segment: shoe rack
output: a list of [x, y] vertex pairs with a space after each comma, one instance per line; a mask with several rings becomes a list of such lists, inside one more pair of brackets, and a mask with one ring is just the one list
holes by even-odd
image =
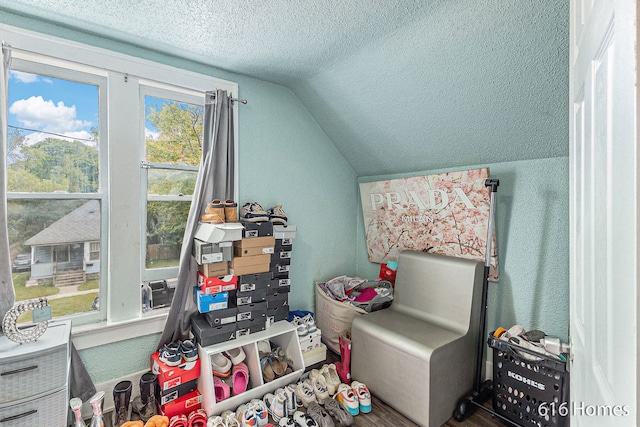
[[[267, 393], [272, 392], [289, 384], [297, 382], [304, 371], [304, 362], [297, 334], [295, 327], [286, 321], [280, 321], [272, 324], [263, 331], [243, 336], [231, 341], [204, 347], [198, 345], [199, 355], [201, 362], [201, 373], [198, 383], [198, 388], [202, 397], [202, 406], [208, 416], [217, 415], [226, 410], [235, 410], [238, 406], [255, 398], [260, 399]], [[213, 381], [211, 355], [239, 347], [241, 346], [246, 355], [245, 362], [249, 370], [249, 385], [246, 391], [237, 395], [232, 394], [228, 399], [216, 402]], [[268, 382], [264, 382], [260, 365], [257, 343], [267, 338], [273, 344], [282, 348], [286, 354], [293, 362], [293, 372]]]

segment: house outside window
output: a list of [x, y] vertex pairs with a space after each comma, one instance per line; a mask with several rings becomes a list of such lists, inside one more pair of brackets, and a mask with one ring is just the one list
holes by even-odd
[[[56, 317], [72, 316], [74, 326], [103, 321], [119, 324], [143, 319], [140, 301], [140, 286], [145, 281], [166, 280], [170, 282], [177, 277], [179, 251], [201, 156], [202, 112], [205, 92], [220, 89], [237, 94], [235, 83], [69, 41], [54, 38], [0, 24], [0, 37], [11, 49], [12, 58], [9, 71], [7, 196], [11, 259], [29, 264], [16, 269], [13, 277], [18, 301], [46, 295]], [[77, 299], [86, 294], [78, 304], [66, 304], [60, 292], [61, 286], [77, 286]], [[189, 128], [170, 135], [166, 121], [171, 117], [180, 117]], [[127, 337], [119, 330], [114, 336], [95, 338], [102, 344]], [[63, 284], [62, 272], [69, 274], [65, 279], [82, 281], [73, 285]], [[185, 139], [175, 139], [176, 135], [190, 135]], [[146, 334], [154, 331], [144, 327]]]

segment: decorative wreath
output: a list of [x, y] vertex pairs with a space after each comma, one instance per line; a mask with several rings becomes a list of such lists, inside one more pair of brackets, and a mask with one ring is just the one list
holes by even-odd
[[33, 327], [22, 329], [18, 329], [16, 322], [21, 315], [27, 312], [37, 309], [48, 307], [48, 302], [46, 298], [42, 298], [22, 301], [14, 305], [4, 316], [2, 324], [2, 330], [6, 337], [11, 340], [20, 344], [35, 341], [44, 334], [48, 327], [49, 320], [37, 323]]

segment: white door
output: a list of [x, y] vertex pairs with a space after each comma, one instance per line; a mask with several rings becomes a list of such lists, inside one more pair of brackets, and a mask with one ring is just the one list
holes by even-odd
[[572, 426], [638, 426], [637, 403], [637, 297], [636, 292], [638, 260], [637, 202], [638, 196], [636, 117], [636, 0], [571, 0], [570, 57], [570, 100], [571, 108], [570, 131], [570, 333], [573, 357], [571, 365], [571, 403], [569, 410]]

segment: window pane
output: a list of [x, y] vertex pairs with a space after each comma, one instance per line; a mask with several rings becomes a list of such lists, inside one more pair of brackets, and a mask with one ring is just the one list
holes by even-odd
[[150, 162], [177, 164], [195, 166], [200, 164], [202, 145], [202, 121], [204, 109], [202, 105], [196, 105], [148, 96], [145, 96], [145, 124], [146, 160]]
[[16, 300], [21, 301], [46, 296], [53, 310], [53, 316], [57, 317], [95, 310], [99, 293], [100, 273], [100, 258], [91, 260], [90, 251], [92, 242], [99, 242], [101, 226], [100, 204], [99, 200], [52, 200], [24, 201], [8, 200], [8, 223], [10, 250], [13, 263], [13, 278]]
[[184, 196], [192, 196], [197, 176], [197, 171], [172, 170], [164, 169], [152, 169], [148, 169], [148, 194], [153, 195]]
[[14, 192], [49, 192], [94, 193], [98, 191], [98, 156], [99, 144], [98, 101], [98, 86], [41, 75], [11, 70], [9, 74], [8, 95], [8, 127], [7, 182], [8, 190]]
[[178, 266], [182, 242], [188, 216], [190, 205], [190, 200], [185, 201], [149, 201], [147, 207], [146, 268], [157, 268]]

